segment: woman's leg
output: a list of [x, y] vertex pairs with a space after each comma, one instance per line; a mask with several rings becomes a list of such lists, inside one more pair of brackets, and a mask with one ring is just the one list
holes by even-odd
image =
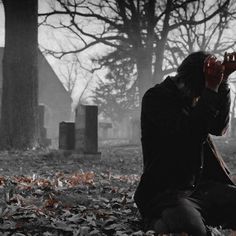
[[155, 221], [153, 225], [153, 227], [156, 233], [178, 233], [185, 232], [193, 236], [205, 236], [207, 235], [206, 228], [201, 215], [196, 204], [189, 199], [185, 198], [181, 198], [183, 199], [178, 199], [178, 201], [175, 206], [167, 208], [162, 212], [161, 218]]
[[204, 217], [206, 220], [206, 224], [212, 225], [213, 226], [217, 226], [221, 225], [224, 228], [236, 229], [236, 216], [235, 218], [236, 210], [236, 186], [223, 184], [222, 183], [210, 182], [207, 187], [205, 185], [204, 190], [204, 192], [203, 190], [201, 196], [202, 203], [206, 206]]

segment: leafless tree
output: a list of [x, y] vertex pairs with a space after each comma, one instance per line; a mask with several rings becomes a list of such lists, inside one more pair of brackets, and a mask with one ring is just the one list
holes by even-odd
[[[186, 55], [198, 50], [205, 51], [216, 54], [223, 57], [224, 52], [228, 50], [233, 50], [235, 46], [235, 38], [229, 35], [232, 31], [231, 25], [235, 18], [235, 8], [236, 6], [234, 2], [232, 2], [226, 7], [210, 21], [205, 21], [199, 25], [191, 25], [185, 24], [178, 28], [172, 31], [166, 45], [165, 57], [164, 57], [166, 68], [165, 73], [171, 71], [176, 68]], [[193, 5], [193, 8], [184, 12], [186, 18], [190, 20], [195, 20], [200, 14], [203, 18], [207, 18], [206, 7], [206, 1], [199, 0], [197, 5]], [[217, 1], [216, 4], [220, 4]]]
[[[183, 27], [196, 27], [214, 19], [222, 12], [230, 14], [229, 9], [230, 0], [218, 0], [211, 3], [205, 4], [203, 0], [189, 0], [185, 1], [181, 0], [176, 1], [168, 0], [157, 1], [155, 0], [148, 0], [144, 1], [138, 0], [96, 0], [92, 1], [88, 0], [57, 0], [57, 4], [54, 4], [53, 9], [49, 12], [39, 14], [42, 16], [41, 24], [53, 27], [55, 29], [66, 30], [70, 35], [71, 49], [67, 49], [50, 51], [54, 56], [61, 57], [70, 53], [78, 53], [89, 49], [97, 45], [105, 45], [111, 50], [116, 50], [123, 51], [126, 56], [134, 59], [137, 71], [137, 84], [141, 98], [147, 89], [155, 83], [161, 80], [164, 74], [172, 71], [163, 66], [167, 44], [171, 52], [173, 44], [168, 44], [170, 36], [174, 35], [174, 31]], [[50, 23], [50, 17], [61, 14], [61, 18], [56, 25]], [[76, 42], [72, 36], [78, 39], [77, 44]], [[187, 12], [192, 12], [192, 14], [187, 14]], [[201, 13], [204, 8], [204, 14]]]
[[79, 73], [81, 69], [78, 62], [77, 57], [72, 56], [72, 59], [70, 60], [65, 60], [64, 63], [65, 66], [62, 69], [61, 67], [59, 68], [61, 77], [62, 77], [63, 81], [63, 83], [70, 96], [71, 96], [74, 89], [77, 81], [78, 81], [79, 77]]

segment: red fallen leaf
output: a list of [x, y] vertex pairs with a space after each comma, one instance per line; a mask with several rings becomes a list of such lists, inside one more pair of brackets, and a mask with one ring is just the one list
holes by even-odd
[[20, 184], [22, 185], [18, 185], [16, 188], [20, 190], [31, 190], [32, 188], [32, 186], [23, 184], [24, 185]]
[[94, 172], [87, 172], [83, 173], [77, 173], [73, 175], [69, 178], [68, 177], [67, 181], [71, 186], [74, 186], [80, 184], [92, 184], [94, 181], [94, 176], [95, 178]]
[[44, 203], [44, 208], [57, 208], [58, 204], [59, 206], [59, 201], [53, 197], [49, 196], [49, 197]]
[[16, 204], [21, 205], [21, 202], [19, 198], [18, 199], [18, 194], [15, 195], [11, 198], [6, 201], [8, 204], [14, 203], [18, 203]]
[[34, 180], [34, 184], [35, 184], [40, 187], [51, 187], [52, 185], [51, 181], [47, 179], [36, 179]]
[[35, 209], [34, 210], [35, 214], [38, 216], [45, 216], [46, 214], [45, 213], [45, 209], [41, 208], [37, 208]]
[[32, 183], [33, 181], [34, 180], [30, 177], [20, 176], [14, 176], [15, 181], [19, 183]]
[[0, 185], [4, 185], [5, 183], [5, 177], [1, 176], [0, 177]]
[[132, 184], [140, 180], [139, 179], [140, 177], [138, 175], [134, 174], [130, 175], [112, 175], [111, 177], [114, 179], [119, 180], [125, 182], [132, 183]]

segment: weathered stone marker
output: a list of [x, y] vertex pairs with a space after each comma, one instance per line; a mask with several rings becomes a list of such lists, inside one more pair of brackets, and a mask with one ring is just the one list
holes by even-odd
[[92, 158], [96, 159], [101, 157], [101, 153], [98, 152], [98, 108], [99, 107], [90, 105], [88, 106], [83, 105], [79, 105], [76, 109], [75, 118], [75, 152], [79, 154], [84, 155], [85, 158]]
[[61, 122], [59, 125], [59, 149], [66, 150], [74, 150], [75, 144], [75, 124], [72, 122]]

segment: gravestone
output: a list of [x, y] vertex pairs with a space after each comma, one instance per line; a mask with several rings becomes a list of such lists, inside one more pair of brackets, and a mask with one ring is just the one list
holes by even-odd
[[66, 150], [74, 150], [75, 146], [75, 124], [72, 122], [60, 122], [59, 127], [59, 149]]
[[76, 109], [75, 116], [75, 152], [81, 155], [85, 158], [94, 158], [96, 159], [101, 157], [101, 153], [99, 152], [98, 151], [98, 107], [96, 106], [88, 105], [90, 106], [84, 105], [78, 105]]

